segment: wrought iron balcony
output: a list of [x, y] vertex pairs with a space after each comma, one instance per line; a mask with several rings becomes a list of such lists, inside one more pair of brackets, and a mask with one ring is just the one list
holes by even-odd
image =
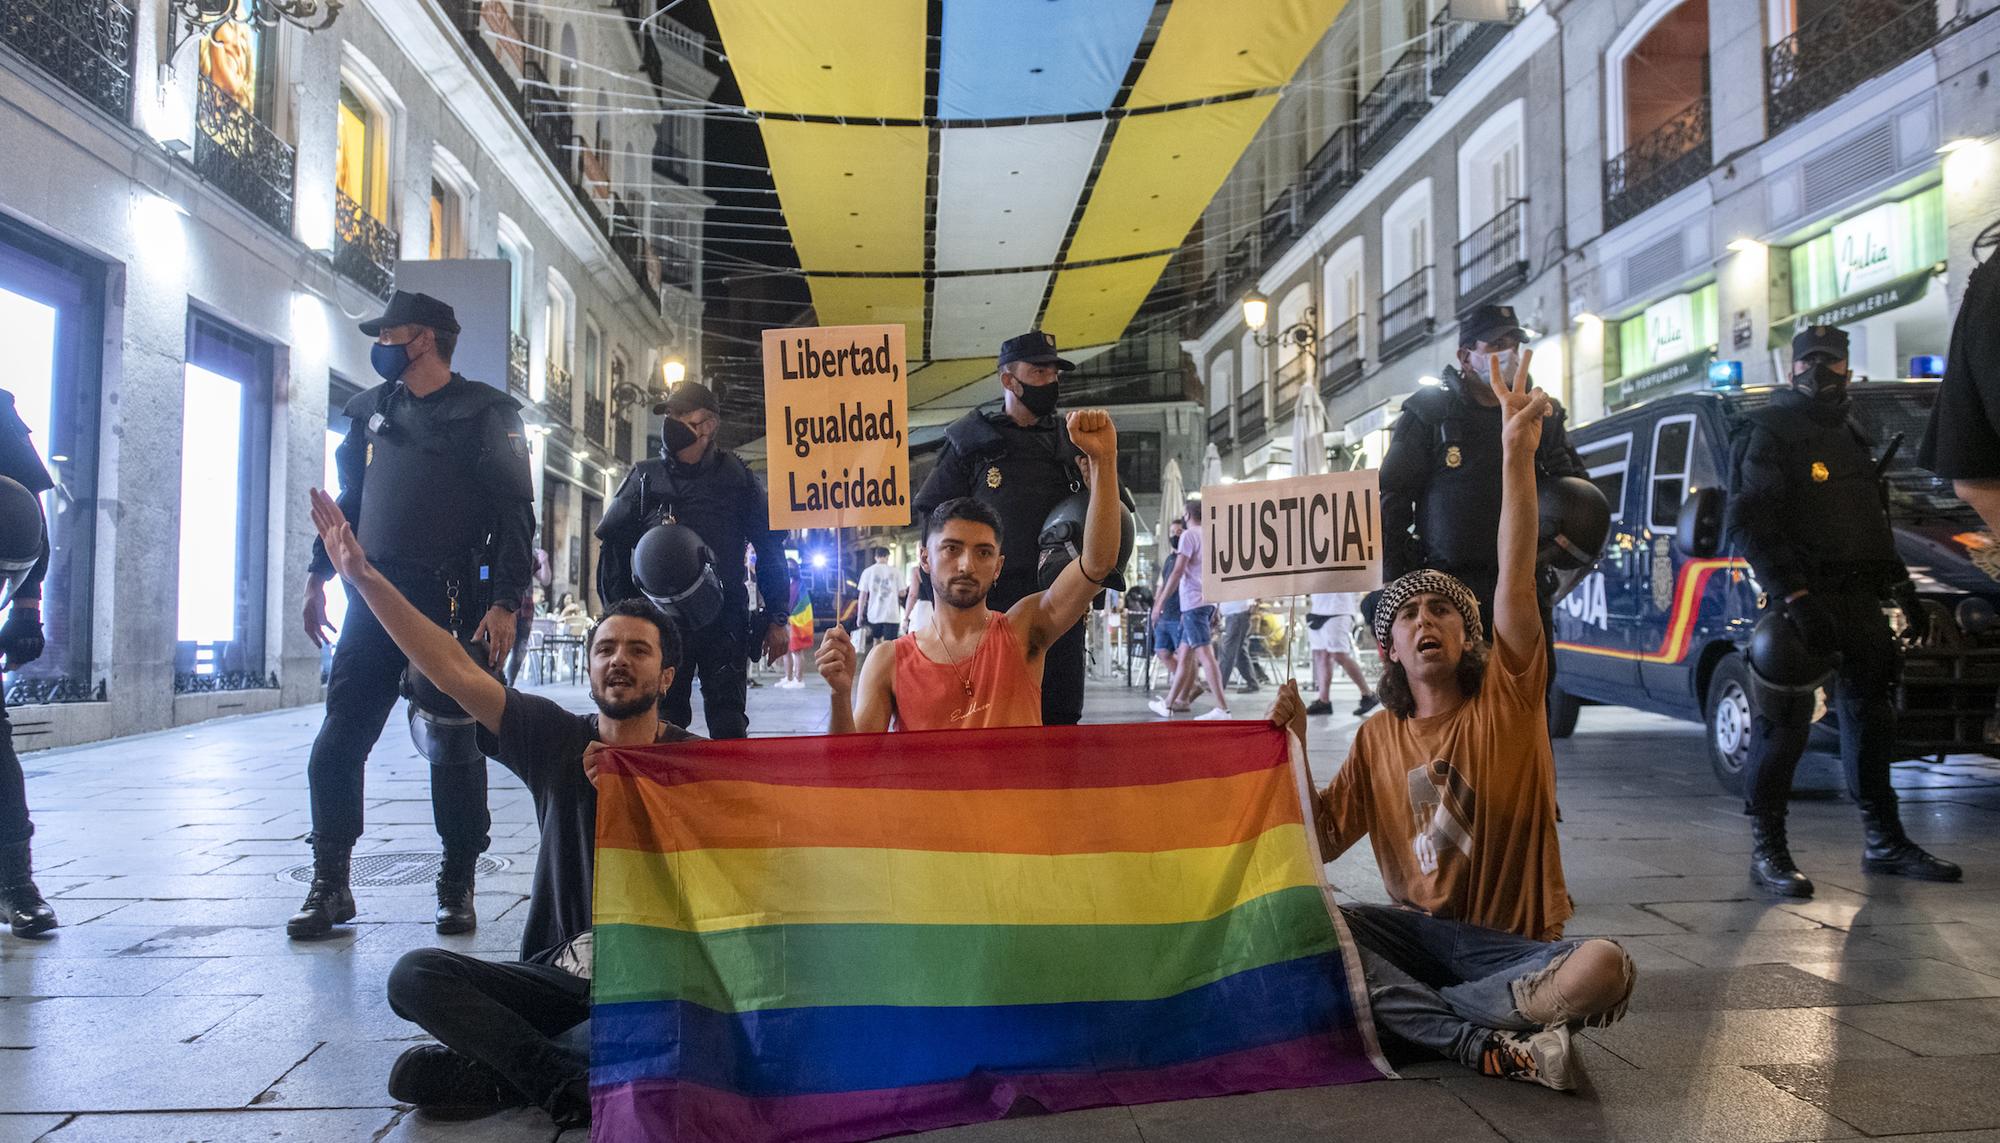
[[1767, 116], [1770, 134], [1778, 133], [1838, 99], [1843, 94], [1922, 50], [1937, 34], [1936, 4], [1929, 0], [1846, 0], [1766, 50]]
[[1281, 250], [1300, 229], [1299, 195], [1297, 185], [1287, 186], [1276, 199], [1267, 206], [1260, 220], [1258, 235], [1260, 248], [1267, 252]]
[[546, 363], [544, 398], [542, 402], [545, 409], [559, 425], [568, 425], [573, 414], [573, 383], [569, 372], [553, 360]]
[[1605, 229], [1616, 227], [1704, 176], [1713, 167], [1709, 96], [1705, 93], [1670, 120], [1606, 163], [1604, 175]]
[[1265, 434], [1267, 420], [1266, 416], [1263, 385], [1259, 382], [1248, 392], [1242, 394], [1237, 398], [1236, 413], [1237, 441], [1247, 444], [1258, 440]]
[[658, 260], [637, 220], [629, 211], [620, 197], [612, 195], [612, 211], [606, 221], [606, 233], [614, 251], [654, 306], [658, 306], [661, 275]]
[[706, 37], [699, 33], [661, 15], [662, 10], [651, 13], [649, 17], [655, 41], [663, 50], [663, 54], [677, 55], [706, 69]]
[[293, 227], [295, 150], [245, 107], [203, 75], [198, 83], [197, 120], [193, 158], [197, 171], [246, 208], [281, 232], [289, 235]]
[[1370, 167], [1410, 130], [1429, 107], [1424, 45], [1418, 44], [1396, 61], [1359, 105], [1356, 117], [1359, 127], [1357, 153], [1359, 166], [1363, 169]]
[[380, 297], [387, 298], [392, 291], [398, 247], [398, 236], [396, 231], [364, 210], [361, 205], [343, 192], [336, 190], [336, 242], [333, 263], [337, 270], [352, 281]]
[[530, 346], [527, 338], [517, 333], [509, 334], [508, 391], [523, 402], [530, 400], [528, 372]]
[[1351, 121], [1337, 127], [1308, 163], [1302, 179], [1308, 216], [1317, 217], [1343, 192], [1354, 184], [1360, 176], [1355, 151], [1356, 126]]
[[1517, 199], [1507, 204], [1495, 216], [1459, 242], [1456, 247], [1458, 283], [1457, 310], [1462, 314], [1480, 304], [1491, 301], [1522, 285], [1527, 279], [1528, 265], [1525, 238], [1525, 200]]
[[584, 432], [587, 439], [596, 442], [601, 442], [607, 440], [607, 417], [606, 402], [600, 394], [587, 392], [584, 398]]
[[1431, 91], [1434, 96], [1441, 97], [1453, 89], [1523, 16], [1519, 2], [1509, 1], [1506, 21], [1471, 21], [1454, 18], [1448, 5], [1432, 20], [1429, 41]]
[[1419, 344], [1431, 335], [1436, 325], [1432, 312], [1431, 281], [1432, 267], [1426, 267], [1386, 289], [1381, 297], [1379, 356], [1382, 361], [1391, 360]]
[[1208, 443], [1212, 443], [1221, 451], [1228, 451], [1233, 445], [1230, 423], [1230, 410], [1225, 408], [1210, 415], [1208, 422]]
[[1274, 409], [1279, 417], [1287, 416], [1295, 406], [1299, 392], [1311, 377], [1313, 369], [1313, 358], [1310, 353], [1299, 351], [1276, 370], [1275, 379]]
[[1364, 365], [1363, 350], [1363, 333], [1366, 323], [1366, 315], [1358, 313], [1320, 337], [1319, 351], [1320, 369], [1319, 384], [1322, 396], [1330, 397], [1351, 387], [1362, 375]]
[[134, 10], [120, 0], [0, 0], [0, 40], [49, 73], [52, 77], [112, 117], [124, 121], [130, 114]]

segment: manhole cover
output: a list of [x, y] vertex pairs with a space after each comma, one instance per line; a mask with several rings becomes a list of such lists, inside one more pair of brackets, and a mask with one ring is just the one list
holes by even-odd
[[[414, 885], [435, 881], [441, 869], [442, 855], [435, 853], [374, 853], [352, 857], [350, 865], [350, 885], [357, 887], [381, 887]], [[475, 863], [475, 877], [482, 877], [503, 871], [510, 866], [505, 858], [483, 855]], [[284, 870], [279, 877], [303, 884], [310, 884], [314, 866], [309, 862]]]

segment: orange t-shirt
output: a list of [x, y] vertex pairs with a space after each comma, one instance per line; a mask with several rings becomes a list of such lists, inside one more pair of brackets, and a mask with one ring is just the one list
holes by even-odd
[[[892, 730], [927, 730], [1041, 726], [1041, 680], [1030, 672], [1025, 651], [1015, 638], [1006, 614], [993, 612], [979, 646], [969, 660], [954, 665], [932, 661], [919, 647], [914, 632], [894, 641], [893, 715]], [[965, 682], [970, 681], [972, 695], [966, 695]]]
[[1368, 835], [1389, 896], [1399, 905], [1437, 916], [1544, 940], [1556, 939], [1573, 911], [1565, 884], [1557, 834], [1554, 766], [1544, 707], [1547, 671], [1544, 645], [1538, 640], [1522, 654], [1496, 639], [1479, 694], [1450, 713], [1424, 718], [1405, 718], [1386, 713], [1364, 722], [1339, 773], [1323, 796], [1332, 820], [1329, 859]]

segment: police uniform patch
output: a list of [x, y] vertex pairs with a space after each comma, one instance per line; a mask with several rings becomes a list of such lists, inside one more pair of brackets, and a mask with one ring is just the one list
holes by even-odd
[[1817, 483], [1828, 481], [1830, 474], [1828, 468], [1823, 462], [1815, 461], [1811, 463], [1810, 472], [1811, 479]]
[[996, 467], [989, 467], [986, 473], [985, 480], [987, 487], [991, 489], [996, 489], [1002, 485], [1002, 475], [1000, 470]]
[[1456, 468], [1461, 466], [1463, 461], [1461, 449], [1459, 445], [1450, 445], [1447, 450], [1443, 461], [1448, 468]]

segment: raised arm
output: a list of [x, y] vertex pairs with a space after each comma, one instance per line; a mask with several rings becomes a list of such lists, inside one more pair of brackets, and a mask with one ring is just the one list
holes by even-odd
[[1083, 617], [1117, 563], [1121, 538], [1120, 513], [1122, 509], [1117, 490], [1117, 432], [1109, 414], [1103, 410], [1082, 410], [1067, 414], [1070, 437], [1087, 459], [1090, 489], [1081, 550], [1045, 592], [1024, 598], [1009, 611], [1018, 633], [1025, 626], [1030, 653], [1054, 643]]
[[1543, 632], [1536, 590], [1538, 511], [1535, 463], [1545, 418], [1550, 410], [1550, 398], [1530, 383], [1527, 368], [1533, 352], [1524, 349], [1511, 383], [1501, 378], [1497, 355], [1490, 359], [1489, 382], [1503, 412], [1503, 477], [1498, 542], [1498, 575], [1493, 621], [1495, 635], [1518, 653], [1543, 642]]
[[[893, 705], [892, 684], [894, 647], [892, 641], [879, 644], [870, 652], [856, 681], [855, 652], [851, 637], [842, 627], [834, 626], [828, 630], [815, 657], [817, 668], [831, 690], [829, 734], [878, 733], [887, 731]], [[854, 693], [858, 689], [860, 702], [857, 712]]]
[[311, 515], [333, 569], [354, 586], [390, 637], [422, 674], [463, 707], [479, 723], [497, 735], [505, 705], [505, 688], [495, 677], [478, 667], [454, 636], [425, 617], [370, 562], [336, 502], [321, 489], [310, 490]]

